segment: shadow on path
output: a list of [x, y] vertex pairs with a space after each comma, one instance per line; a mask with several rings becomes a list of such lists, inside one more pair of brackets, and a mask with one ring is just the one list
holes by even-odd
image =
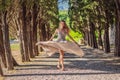
[[[38, 76], [51, 75], [55, 75], [53, 76], [58, 75], [88, 75], [105, 74], [120, 74], [120, 65], [114, 64], [112, 63], [118, 63], [120, 62], [116, 62], [113, 60], [112, 59], [108, 60], [109, 56], [107, 58], [103, 56], [101, 55], [103, 54], [99, 54], [100, 56], [97, 55], [97, 57], [92, 53], [94, 53], [93, 49], [87, 49], [83, 48], [83, 49], [85, 53], [85, 54], [84, 58], [80, 58], [77, 56], [73, 54], [67, 54], [66, 52], [65, 57], [65, 63], [68, 63], [66, 64], [65, 64], [65, 68], [69, 69], [70, 70], [75, 69], [73, 70], [77, 70], [77, 72], [67, 71], [69, 72], [65, 71], [58, 73], [57, 69], [56, 68], [56, 64], [52, 64], [53, 63], [57, 63], [57, 61], [59, 54], [54, 54], [53, 56], [49, 57], [44, 57], [38, 56], [30, 62], [33, 62], [30, 64], [26, 64], [18, 66], [18, 68], [16, 68], [16, 71], [20, 71], [24, 70], [23, 71], [31, 70], [35, 71], [33, 70], [40, 70], [38, 71], [45, 70], [50, 70], [48, 71], [56, 70], [57, 72], [55, 73], [29, 73], [19, 74], [21, 73], [17, 74], [6, 74], [5, 77], [9, 77], [24, 76]], [[84, 72], [81, 72], [81, 70], [84, 70]], [[51, 64], [47, 64], [48, 62], [51, 63]], [[93, 70], [92, 72], [89, 71]], [[45, 63], [43, 64], [40, 63]], [[86, 71], [87, 69], [88, 71]]]

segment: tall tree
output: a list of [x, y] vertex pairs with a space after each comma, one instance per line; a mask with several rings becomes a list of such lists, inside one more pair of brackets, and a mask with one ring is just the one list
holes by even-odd
[[115, 31], [116, 29], [115, 36], [115, 55], [120, 57], [120, 0], [113, 0], [115, 1], [116, 9], [116, 15], [115, 20], [116, 18], [116, 22]]
[[2, 18], [2, 22], [3, 26], [2, 25], [3, 29], [3, 35], [4, 45], [6, 56], [7, 64], [8, 70], [12, 70], [13, 68], [13, 63], [11, 51], [10, 47], [9, 36], [9, 27], [6, 21], [7, 13], [7, 12], [6, 10], [3, 14]]
[[38, 12], [39, 4], [36, 2], [39, 0], [35, 1], [37, 0], [34, 0], [33, 9], [32, 9], [33, 23], [33, 28], [32, 26], [33, 30], [32, 28], [33, 32], [33, 36], [32, 34], [33, 38], [33, 51], [34, 55], [36, 55], [37, 57], [38, 53], [38, 48], [35, 44], [37, 43], [37, 23], [38, 25], [37, 18], [38, 14], [39, 10]]
[[[33, 27], [31, 23], [32, 23], [32, 12], [31, 14], [30, 9], [27, 15], [28, 15], [27, 21], [28, 31], [28, 51], [30, 55], [30, 58], [34, 58], [35, 57], [35, 53], [33, 53], [34, 49], [33, 51], [33, 36], [32, 38], [33, 34]], [[35, 45], [34, 44], [34, 46], [35, 46]]]
[[21, 30], [22, 36], [21, 34], [23, 43], [22, 45], [23, 45], [24, 59], [23, 61], [30, 61], [30, 59], [28, 51], [28, 39], [27, 38], [28, 34], [27, 29], [28, 31], [27, 27], [28, 29], [27, 24], [27, 6], [26, 8], [27, 1], [25, 0], [23, 0], [21, 3], [22, 17], [22, 25]]
[[7, 7], [8, 8], [9, 7], [8, 4], [10, 4], [11, 1], [9, 0], [2, 0], [1, 4], [3, 8], [1, 10], [1, 18], [2, 28], [3, 32], [2, 30], [3, 34], [4, 47], [6, 56], [7, 66], [8, 70], [12, 70], [13, 68], [13, 60], [11, 52], [10, 44], [9, 37], [9, 27], [7, 19], [8, 11]]

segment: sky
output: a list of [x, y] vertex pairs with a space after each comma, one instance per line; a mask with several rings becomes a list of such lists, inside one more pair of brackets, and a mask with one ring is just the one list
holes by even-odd
[[68, 4], [68, 0], [64, 0], [64, 2], [61, 1], [63, 0], [58, 0], [58, 6], [59, 10], [68, 10], [68, 6], [69, 8]]

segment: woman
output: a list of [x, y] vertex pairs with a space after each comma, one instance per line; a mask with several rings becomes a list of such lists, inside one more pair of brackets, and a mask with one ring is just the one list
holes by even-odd
[[[54, 54], [55, 52], [59, 51], [60, 54], [60, 56], [59, 56], [58, 65], [57, 66], [58, 69], [61, 69], [63, 71], [64, 70], [64, 61], [63, 61], [63, 58], [64, 58], [64, 51], [66, 51], [67, 52], [68, 51], [69, 52], [77, 53], [78, 54], [80, 52], [80, 56], [83, 56], [83, 53], [82, 50], [79, 48], [79, 44], [69, 35], [69, 29], [66, 24], [65, 21], [62, 21], [59, 23], [59, 28], [55, 30], [55, 33], [52, 35], [52, 37], [50, 38], [49, 42], [39, 42], [39, 43], [37, 43], [37, 45], [40, 44], [43, 47], [44, 50], [48, 51], [50, 53], [50, 51], [48, 50], [48, 48], [52, 51], [54, 51]], [[65, 38], [66, 36], [69, 36], [69, 37], [72, 40], [72, 42], [68, 42], [68, 41], [67, 42]], [[57, 39], [56, 40], [53, 40], [54, 39], [54, 37], [57, 34]], [[70, 47], [70, 46], [74, 46], [74, 48]], [[52, 42], [50, 42], [51, 40], [53, 40]], [[45, 48], [47, 48], [46, 50]], [[52, 48], [51, 50], [50, 48]], [[74, 44], [74, 43], [76, 43]], [[76, 48], [74, 49], [74, 48]], [[53, 49], [55, 49], [53, 50]], [[78, 50], [79, 49], [79, 50]], [[53, 53], [53, 52], [52, 53]]]
[[[66, 37], [67, 34], [73, 42], [74, 42], [78, 45], [80, 44], [77, 44], [77, 43], [69, 34], [69, 29], [66, 24], [65, 21], [61, 21], [59, 25], [59, 28], [55, 30], [55, 32], [51, 38], [49, 39], [52, 40], [57, 33], [58, 35], [58, 37], [56, 41], [58, 42], [62, 41], [66, 41], [65, 37]], [[59, 52], [60, 54], [58, 63], [57, 68], [60, 68], [60, 63], [61, 65], [61, 69], [64, 70], [64, 62], [63, 64], [64, 51], [63, 50], [59, 50]]]

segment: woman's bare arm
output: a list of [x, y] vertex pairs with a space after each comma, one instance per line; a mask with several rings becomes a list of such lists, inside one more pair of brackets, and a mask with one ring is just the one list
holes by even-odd
[[54, 33], [50, 39], [48, 40], [51, 41], [53, 39], [57, 32], [57, 28]]

